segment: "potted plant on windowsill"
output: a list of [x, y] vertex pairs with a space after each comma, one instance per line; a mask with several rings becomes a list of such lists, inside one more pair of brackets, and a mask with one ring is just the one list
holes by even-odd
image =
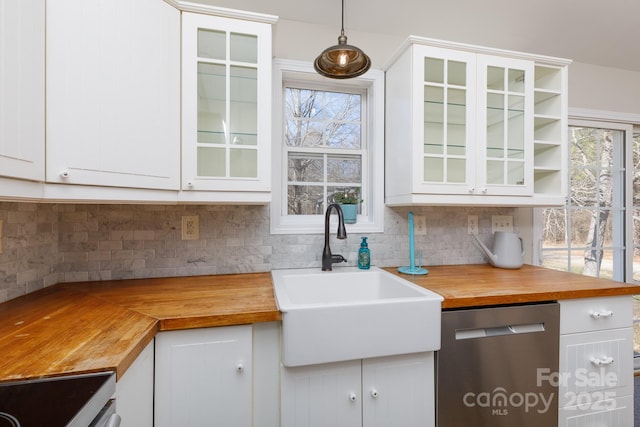
[[343, 211], [344, 221], [347, 224], [355, 224], [357, 220], [358, 205], [363, 201], [360, 197], [360, 189], [356, 188], [356, 189], [341, 191], [334, 193], [333, 198], [334, 202], [338, 203]]

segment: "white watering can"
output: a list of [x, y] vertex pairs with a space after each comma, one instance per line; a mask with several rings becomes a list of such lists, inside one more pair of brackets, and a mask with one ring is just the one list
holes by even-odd
[[522, 258], [524, 254], [524, 247], [522, 239], [517, 234], [509, 232], [495, 231], [494, 236], [493, 251], [489, 250], [480, 240], [476, 235], [472, 235], [478, 243], [481, 249], [488, 258], [491, 265], [501, 268], [510, 269], [516, 269], [521, 267], [523, 263]]

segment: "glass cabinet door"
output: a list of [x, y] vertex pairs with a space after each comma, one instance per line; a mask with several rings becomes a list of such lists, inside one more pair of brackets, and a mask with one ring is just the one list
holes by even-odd
[[527, 61], [508, 60], [502, 61], [498, 58], [483, 57], [486, 61], [480, 61], [479, 67], [484, 94], [478, 95], [483, 104], [479, 111], [482, 126], [479, 130], [484, 135], [484, 182], [479, 184], [482, 192], [490, 194], [519, 194], [532, 193], [533, 171], [531, 161], [533, 141], [532, 128], [532, 115], [533, 79], [532, 64]]
[[423, 138], [422, 145], [423, 169], [423, 181], [429, 185], [430, 191], [438, 191], [438, 184], [444, 184], [443, 192], [468, 192], [470, 183], [473, 179], [473, 160], [470, 156], [473, 149], [469, 144], [472, 137], [470, 130], [474, 122], [473, 113], [474, 87], [470, 87], [470, 79], [475, 76], [475, 68], [473, 62], [463, 55], [450, 57], [438, 54], [438, 50], [425, 50], [420, 57], [423, 66], [422, 89], [424, 94], [423, 103]]
[[197, 78], [198, 105], [197, 118], [197, 176], [203, 177], [257, 178], [257, 36], [254, 35], [198, 28], [197, 45], [198, 55]]
[[[269, 147], [271, 130], [271, 25], [267, 23], [241, 20], [210, 15], [182, 12], [182, 190], [225, 191], [221, 196], [233, 201], [268, 201], [270, 188], [270, 164]], [[198, 196], [191, 194], [184, 196], [193, 198]]]

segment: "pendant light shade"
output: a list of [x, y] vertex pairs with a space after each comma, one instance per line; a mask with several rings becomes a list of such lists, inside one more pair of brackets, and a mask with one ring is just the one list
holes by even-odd
[[342, 0], [342, 22], [341, 33], [338, 39], [338, 44], [325, 49], [314, 61], [314, 68], [320, 74], [326, 77], [338, 79], [346, 79], [356, 77], [362, 75], [370, 68], [371, 62], [369, 57], [360, 49], [354, 46], [347, 44], [347, 38], [344, 33], [344, 0]]

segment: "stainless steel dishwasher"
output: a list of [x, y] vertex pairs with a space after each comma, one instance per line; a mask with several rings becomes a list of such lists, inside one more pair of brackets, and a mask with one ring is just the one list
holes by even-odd
[[476, 427], [550, 427], [558, 425], [558, 399], [557, 392], [559, 353], [559, 305], [554, 302], [537, 304], [501, 306], [442, 311], [442, 344], [437, 356], [437, 427], [471, 426]]

